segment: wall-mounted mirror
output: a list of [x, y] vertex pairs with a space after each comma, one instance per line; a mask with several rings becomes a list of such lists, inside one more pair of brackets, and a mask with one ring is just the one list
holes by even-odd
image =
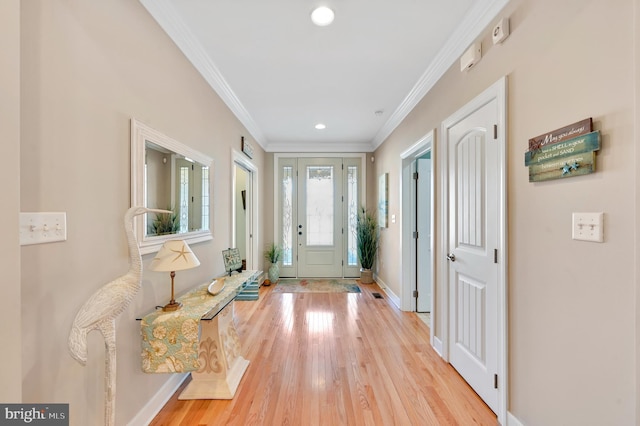
[[177, 238], [187, 240], [190, 244], [211, 239], [210, 186], [212, 159], [205, 155], [151, 128], [138, 120], [131, 119], [131, 159], [132, 205], [145, 206], [151, 208], [171, 210], [174, 214], [150, 214], [137, 216], [134, 226], [142, 254], [157, 252], [164, 241]]

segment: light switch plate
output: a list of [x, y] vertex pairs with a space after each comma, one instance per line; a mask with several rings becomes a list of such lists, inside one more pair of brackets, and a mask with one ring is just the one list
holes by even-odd
[[20, 244], [24, 245], [41, 244], [62, 241], [66, 241], [66, 212], [20, 212]]
[[576, 240], [596, 242], [604, 242], [604, 237], [603, 223], [604, 213], [602, 212], [597, 212], [595, 213], [573, 213], [572, 228], [572, 238]]

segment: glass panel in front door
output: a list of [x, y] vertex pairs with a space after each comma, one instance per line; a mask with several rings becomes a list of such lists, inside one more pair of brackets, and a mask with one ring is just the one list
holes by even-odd
[[358, 170], [357, 166], [347, 166], [347, 207], [348, 229], [347, 233], [348, 238], [347, 247], [347, 266], [358, 266], [356, 239], [356, 229], [355, 229], [359, 204], [358, 189]]
[[344, 258], [343, 277], [360, 277], [360, 267], [357, 256], [356, 237], [356, 233], [355, 229], [357, 213], [360, 206], [364, 204], [362, 185], [362, 181], [361, 158], [343, 158], [344, 170], [344, 187], [343, 191], [344, 195], [343, 211], [344, 223], [344, 242], [343, 253]]
[[293, 221], [293, 166], [284, 166], [282, 172], [282, 191], [281, 195], [282, 203], [281, 207], [282, 215], [282, 239], [283, 257], [282, 262], [283, 266], [293, 266]]
[[307, 224], [306, 233], [306, 246], [332, 246], [334, 243], [333, 233], [334, 227], [334, 170], [333, 166], [308, 166], [306, 169], [306, 220]]
[[276, 216], [276, 232], [274, 236], [274, 241], [282, 247], [283, 251], [280, 267], [280, 277], [297, 277], [298, 242], [297, 193], [297, 159], [293, 158], [283, 158], [278, 160], [278, 186], [276, 187], [278, 212]]

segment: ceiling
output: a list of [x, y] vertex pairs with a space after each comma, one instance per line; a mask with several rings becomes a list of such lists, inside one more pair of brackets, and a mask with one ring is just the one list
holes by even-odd
[[[384, 141], [435, 83], [492, 21], [509, 0], [193, 0], [139, 0], [248, 130], [251, 135], [244, 135], [270, 152], [371, 152]], [[310, 21], [311, 10], [320, 5], [330, 6], [335, 12], [335, 21], [330, 26], [318, 27]], [[315, 130], [316, 123], [324, 123], [327, 129]]]

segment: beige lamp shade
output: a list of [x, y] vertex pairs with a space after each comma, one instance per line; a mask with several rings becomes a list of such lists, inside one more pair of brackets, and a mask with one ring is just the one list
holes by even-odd
[[187, 243], [182, 240], [170, 240], [165, 242], [151, 263], [150, 269], [154, 271], [176, 271], [190, 269], [199, 266], [200, 262], [191, 250]]
[[171, 299], [169, 303], [163, 307], [163, 311], [173, 311], [179, 309], [181, 304], [175, 301], [174, 294], [174, 285], [175, 271], [190, 269], [199, 266], [200, 262], [191, 250], [187, 243], [182, 240], [170, 240], [165, 242], [153, 260], [150, 267], [152, 271], [170, 272], [171, 280]]

